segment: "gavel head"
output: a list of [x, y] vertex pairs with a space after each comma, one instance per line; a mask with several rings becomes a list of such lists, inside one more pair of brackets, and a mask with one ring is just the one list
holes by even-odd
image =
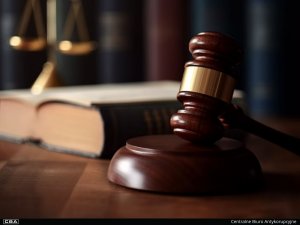
[[181, 86], [177, 98], [183, 105], [183, 109], [172, 115], [170, 122], [174, 133], [183, 138], [195, 143], [210, 144], [215, 142], [223, 136], [224, 129], [218, 118], [226, 109], [231, 101], [235, 85], [241, 59], [241, 49], [235, 40], [228, 36], [214, 32], [204, 32], [198, 34], [190, 40], [189, 46], [189, 50], [193, 57], [193, 60], [186, 63]]

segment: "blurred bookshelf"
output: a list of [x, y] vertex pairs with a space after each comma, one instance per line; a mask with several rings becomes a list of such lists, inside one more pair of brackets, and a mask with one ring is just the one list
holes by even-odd
[[[180, 80], [184, 65], [191, 57], [188, 51], [188, 42], [195, 34], [205, 31], [215, 31], [224, 33], [233, 37], [240, 43], [244, 50], [244, 56], [237, 88], [245, 91], [250, 114], [257, 116], [300, 116], [300, 107], [295, 99], [298, 95], [297, 91], [300, 81], [300, 76], [296, 74], [297, 58], [292, 56], [299, 51], [299, 44], [300, 36], [293, 29], [297, 27], [300, 16], [297, 12], [298, 6], [292, 1], [268, 0], [247, 0], [243, 1], [235, 0], [178, 0], [174, 1], [140, 0], [133, 0], [127, 1], [117, 0], [0, 0], [0, 90], [30, 88], [34, 81], [40, 74], [44, 65], [48, 60], [53, 61], [56, 67], [56, 75], [64, 86], [88, 84], [129, 82], [168, 79]], [[31, 51], [14, 48], [9, 41], [13, 36], [21, 36], [25, 39], [45, 38], [46, 34], [48, 44], [39, 50]]]

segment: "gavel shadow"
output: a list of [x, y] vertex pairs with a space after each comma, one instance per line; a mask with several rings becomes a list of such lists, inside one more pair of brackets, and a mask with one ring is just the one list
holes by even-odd
[[266, 191], [269, 193], [276, 193], [279, 195], [283, 193], [286, 195], [290, 195], [299, 194], [300, 192], [300, 174], [292, 173], [280, 173], [268, 172], [264, 172], [264, 183], [262, 187], [261, 191], [265, 192]]

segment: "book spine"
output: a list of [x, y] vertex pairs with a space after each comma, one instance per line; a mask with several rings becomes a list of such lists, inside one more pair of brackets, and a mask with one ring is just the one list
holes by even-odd
[[279, 44], [282, 42], [281, 25], [280, 17], [282, 8], [280, 0], [254, 0], [252, 1], [248, 1], [247, 24], [248, 29], [247, 34], [248, 34], [246, 62], [247, 62], [247, 92], [250, 114], [254, 116], [261, 116], [276, 115], [280, 113], [280, 104], [282, 85], [281, 80], [282, 62], [282, 46]]
[[145, 10], [146, 38], [146, 80], [181, 80], [184, 68], [184, 66], [188, 53], [188, 38], [186, 35], [188, 29], [187, 12], [188, 9], [186, 0], [146, 0]]
[[142, 19], [143, 11], [143, 1], [137, 0], [98, 0], [99, 16], [98, 23], [99, 33], [99, 50], [98, 73], [98, 83], [115, 83], [140, 81], [144, 80], [143, 69], [144, 69], [143, 48], [143, 17]]
[[60, 0], [56, 2], [56, 30], [57, 44], [56, 53], [57, 73], [62, 83], [66, 85], [72, 85], [91, 84], [96, 83], [97, 63], [97, 19], [97, 0]]
[[111, 158], [116, 151], [126, 143], [127, 139], [138, 136], [158, 134], [167, 134], [172, 133], [169, 120], [172, 114], [176, 112], [181, 106], [179, 102], [175, 101], [168, 101], [164, 102], [135, 103], [104, 105], [96, 105], [99, 110], [104, 122], [104, 128], [105, 138], [104, 147], [100, 158]]
[[[92, 105], [98, 109], [104, 123], [104, 139], [105, 137], [104, 146], [100, 158], [110, 159], [119, 148], [125, 145], [127, 140], [134, 137], [147, 135], [166, 134], [172, 134], [173, 132], [170, 125], [170, 119], [172, 115], [182, 108], [182, 104], [178, 101], [162, 101], [138, 103], [101, 104]], [[224, 136], [241, 140], [244, 140], [245, 136], [245, 132], [233, 129], [229, 129], [225, 131]], [[239, 97], [234, 97], [232, 101], [233, 103], [238, 105], [245, 109], [244, 95]]]
[[[46, 0], [29, 1], [25, 0], [0, 0], [0, 24], [0, 35], [1, 39], [0, 46], [1, 67], [0, 71], [1, 89], [8, 89], [29, 88], [33, 83], [41, 71], [47, 58], [46, 29]], [[32, 44], [40, 38], [42, 45], [36, 49]]]
[[[219, 32], [231, 36], [244, 48], [245, 44], [245, 1], [235, 0], [226, 1], [222, 0], [191, 0], [190, 5], [190, 36], [193, 36], [201, 32], [210, 31], [215, 32]], [[244, 90], [245, 88], [245, 79], [243, 75], [245, 69], [243, 63], [241, 66], [241, 76], [237, 76], [237, 81], [236, 88]]]

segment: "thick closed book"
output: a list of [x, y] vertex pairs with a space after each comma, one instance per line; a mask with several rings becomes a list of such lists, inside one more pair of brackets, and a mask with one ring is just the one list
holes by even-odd
[[86, 86], [50, 88], [39, 95], [34, 95], [28, 90], [4, 91], [0, 93], [0, 133], [2, 138], [17, 142], [29, 142], [38, 144], [48, 149], [68, 153], [72, 153], [92, 157], [110, 158], [118, 148], [125, 144], [127, 139], [136, 136], [151, 134], [157, 134], [170, 133], [169, 120], [170, 116], [180, 107], [180, 103], [176, 101], [176, 96], [179, 89], [179, 82], [142, 82], [138, 83], [91, 85]]
[[[127, 139], [138, 136], [157, 134], [167, 134], [172, 133], [169, 120], [172, 114], [182, 107], [181, 103], [175, 99], [179, 90], [180, 82], [172, 81], [155, 81], [151, 82], [139, 82], [116, 84], [105, 84], [81, 86], [48, 88], [39, 95], [34, 95], [28, 90], [0, 91], [0, 137], [5, 140], [21, 143], [27, 142], [37, 144], [46, 149], [89, 157], [102, 158], [111, 158], [116, 151], [125, 144]], [[241, 91], [235, 90], [232, 101], [243, 107], [244, 99]]]

